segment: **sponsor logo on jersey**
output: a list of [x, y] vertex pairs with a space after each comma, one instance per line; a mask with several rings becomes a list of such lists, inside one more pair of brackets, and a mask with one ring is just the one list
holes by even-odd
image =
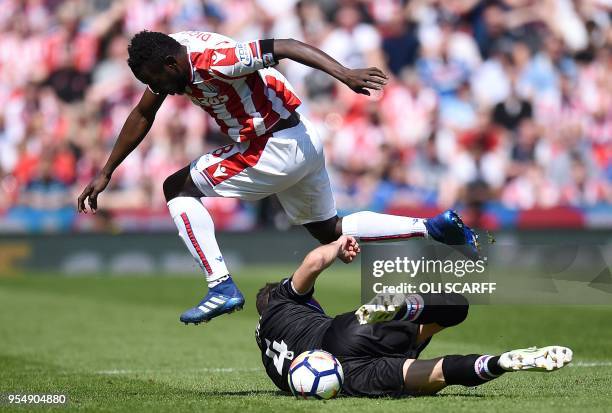
[[219, 89], [214, 85], [210, 83], [204, 82], [199, 85], [199, 88], [202, 92], [204, 96], [208, 97], [217, 96], [219, 91]]
[[222, 104], [224, 104], [229, 101], [229, 97], [227, 95], [224, 95], [220, 96], [205, 96], [200, 98], [196, 97], [191, 97], [191, 100], [196, 104], [202, 106], [212, 106]]
[[213, 33], [206, 32], [192, 31], [186, 31], [184, 33], [192, 37], [194, 37], [200, 40], [204, 41], [208, 41]]
[[253, 62], [251, 51], [251, 49], [249, 45], [245, 43], [238, 43], [235, 49], [235, 51], [236, 55], [242, 64], [246, 66], [251, 66]]

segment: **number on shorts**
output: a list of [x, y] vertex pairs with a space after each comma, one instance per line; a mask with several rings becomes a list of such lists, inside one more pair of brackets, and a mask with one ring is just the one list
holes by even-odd
[[219, 157], [220, 157], [224, 154], [228, 153], [229, 152], [234, 148], [235, 144], [231, 144], [218, 148], [211, 152], [214, 156]]

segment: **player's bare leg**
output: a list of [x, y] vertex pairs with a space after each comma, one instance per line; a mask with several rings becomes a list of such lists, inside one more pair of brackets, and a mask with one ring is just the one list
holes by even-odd
[[442, 358], [435, 358], [437, 359], [423, 360], [409, 359], [405, 361], [403, 366], [404, 386], [405, 391], [412, 395], [433, 395], [447, 386], [444, 377], [442, 369]]
[[430, 324], [424, 324], [420, 325], [419, 330], [417, 337], [417, 344], [422, 344], [424, 343], [435, 335], [447, 328], [436, 323], [432, 323]]
[[549, 346], [540, 348], [535, 347], [510, 351], [497, 356], [475, 354], [463, 356], [451, 355], [429, 360], [420, 360], [410, 359], [406, 360], [403, 367], [404, 383], [405, 391], [413, 395], [432, 395], [449, 385], [477, 386], [495, 379], [508, 372], [524, 371], [541, 372], [549, 372], [560, 369], [572, 361], [573, 355], [571, 349], [561, 346]]
[[337, 216], [325, 221], [309, 223], [304, 225], [311, 234], [322, 243], [329, 243], [343, 235], [356, 236], [361, 242], [367, 242], [391, 240], [401, 240], [418, 237], [429, 237], [439, 242], [452, 246], [470, 258], [478, 259], [480, 255], [479, 250], [478, 237], [476, 233], [464, 223], [455, 211], [450, 210], [429, 219], [399, 216], [365, 211], [354, 213], [341, 218]]
[[170, 213], [177, 227], [180, 237], [204, 273], [208, 282], [209, 292], [196, 306], [186, 311], [181, 315], [180, 319], [184, 324], [206, 322], [219, 315], [242, 309], [244, 302], [244, 298], [234, 283], [228, 271], [216, 240], [214, 224], [210, 215], [199, 198], [203, 196], [193, 183], [187, 166], [166, 179], [164, 183], [164, 191]]

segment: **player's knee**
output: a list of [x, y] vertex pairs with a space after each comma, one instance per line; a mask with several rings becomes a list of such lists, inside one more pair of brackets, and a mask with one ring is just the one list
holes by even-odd
[[192, 182], [190, 177], [189, 166], [188, 166], [178, 171], [166, 178], [163, 184], [163, 190], [166, 201], [167, 202], [179, 196], [201, 196], [201, 195]]
[[314, 238], [318, 240], [322, 244], [327, 244], [332, 242], [338, 239], [341, 234], [342, 233], [338, 233], [338, 223], [340, 220], [337, 216], [327, 220], [305, 224], [304, 226]]
[[469, 309], [469, 301], [462, 295], [453, 293], [451, 294], [446, 294], [444, 298], [445, 300], [445, 305], [439, 307], [439, 315], [437, 323], [438, 324], [444, 327], [450, 327], [455, 326], [463, 322], [467, 317]]
[[177, 184], [176, 173], [166, 178], [163, 183], [163, 190], [166, 201], [167, 202], [177, 197], [180, 190], [180, 188]]

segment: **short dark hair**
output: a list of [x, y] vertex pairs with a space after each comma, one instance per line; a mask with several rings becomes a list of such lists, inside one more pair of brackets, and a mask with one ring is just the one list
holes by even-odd
[[273, 283], [266, 283], [266, 285], [259, 290], [256, 296], [256, 307], [259, 315], [262, 315], [268, 304], [270, 296], [270, 294], [280, 283], [277, 282]]
[[137, 76], [142, 72], [143, 67], [159, 67], [164, 63], [164, 59], [170, 55], [175, 55], [179, 52], [181, 47], [180, 43], [171, 37], [163, 33], [144, 30], [133, 36], [128, 47], [128, 58], [127, 62], [133, 73]]

